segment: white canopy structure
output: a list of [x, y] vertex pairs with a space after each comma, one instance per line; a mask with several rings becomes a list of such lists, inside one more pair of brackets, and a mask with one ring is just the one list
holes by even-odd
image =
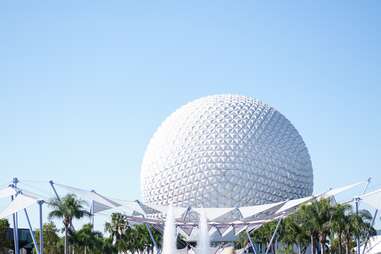
[[236, 209], [237, 208], [231, 207], [227, 208], [193, 208], [193, 210], [200, 214], [200, 213], [203, 209], [205, 213], [207, 218], [211, 221], [215, 220], [220, 217]]
[[[198, 220], [201, 212], [203, 211], [208, 219], [209, 229], [209, 234], [212, 240], [229, 241], [235, 238], [236, 235], [244, 231], [249, 232], [257, 229], [266, 223], [277, 219], [279, 224], [281, 219], [296, 211], [300, 205], [310, 202], [315, 199], [325, 198], [329, 198], [367, 182], [359, 182], [353, 184], [333, 189], [316, 196], [310, 196], [297, 199], [265, 204], [250, 206], [216, 208], [172, 207], [178, 232], [190, 240], [196, 238], [198, 234]], [[133, 201], [118, 201], [100, 194], [93, 190], [86, 190], [66, 185], [54, 183], [50, 181], [55, 195], [59, 198], [54, 185], [66, 189], [66, 191], [77, 194], [81, 198], [91, 201], [91, 210], [93, 215], [106, 210], [112, 210], [124, 213], [127, 217], [130, 224], [143, 224], [150, 225], [157, 230], [162, 231], [164, 226], [164, 221], [168, 210], [168, 206], [162, 206], [145, 204], [137, 200]], [[30, 229], [32, 231], [26, 209], [35, 204], [39, 204], [40, 208], [40, 227], [42, 227], [42, 219], [41, 211], [43, 202], [50, 202], [47, 198], [32, 194], [27, 190], [22, 189], [12, 186], [0, 190], [0, 198], [14, 196], [13, 200], [4, 210], [0, 212], [0, 218], [8, 217], [24, 210], [28, 220]], [[381, 209], [381, 189], [360, 196], [361, 201], [377, 209]], [[40, 246], [40, 250], [36, 248], [37, 253], [41, 253], [43, 246]]]
[[357, 182], [353, 184], [348, 185], [336, 188], [331, 189], [326, 192], [321, 194], [320, 197], [323, 198], [327, 198], [338, 195], [339, 194], [346, 191], [358, 186], [364, 185], [368, 183], [368, 181], [360, 181], [362, 182]]
[[[175, 219], [180, 219], [184, 217], [182, 216], [185, 216], [187, 211], [191, 209], [187, 207], [172, 207], [173, 212]], [[163, 215], [165, 216], [167, 214], [168, 210], [168, 206], [162, 206], [154, 205], [150, 205], [150, 207], [157, 211], [158, 211]]]
[[276, 213], [277, 214], [281, 214], [286, 212], [294, 208], [296, 208], [300, 206], [300, 205], [312, 200], [313, 198], [314, 200], [314, 196], [309, 196], [307, 197], [301, 198], [287, 201]]
[[93, 207], [93, 213], [95, 213], [103, 211], [109, 209], [121, 206], [122, 205], [112, 200], [105, 197], [93, 190], [90, 191], [70, 186], [56, 183], [53, 183], [57, 186], [59, 186], [66, 189], [71, 192], [75, 193], [88, 199], [92, 201]]
[[[318, 197], [330, 197], [365, 183], [365, 181], [360, 182], [337, 188], [328, 191], [320, 195], [279, 202], [260, 205], [239, 207], [213, 208], [174, 207], [172, 207], [179, 226], [192, 226], [197, 224], [197, 216], [203, 208], [210, 224], [225, 226], [234, 225], [240, 225], [248, 226], [248, 230], [255, 225], [262, 224], [268, 220], [276, 219], [282, 214], [288, 214], [304, 203], [308, 202]], [[100, 194], [93, 190], [87, 190], [62, 184], [54, 183], [54, 185], [65, 189], [70, 192], [76, 193], [82, 198], [92, 201], [93, 207], [93, 212], [96, 213], [109, 209], [115, 209], [129, 215], [129, 219], [133, 222], [139, 223], [158, 224], [162, 224], [168, 208], [167, 206], [161, 206], [144, 204], [139, 201], [116, 201]], [[23, 192], [1, 213], [1, 216], [8, 216], [15, 212], [19, 211], [34, 204], [43, 198], [27, 194]], [[369, 203], [374, 206], [381, 207], [381, 200], [378, 205], [381, 195], [381, 189], [361, 196], [362, 201]], [[0, 191], [0, 197], [8, 197], [16, 194], [15, 188], [8, 187]], [[265, 219], [257, 216], [266, 214]], [[196, 217], [189, 216], [192, 214], [196, 213]]]
[[[179, 232], [188, 238], [192, 238], [197, 232], [198, 218], [202, 209], [205, 213], [210, 227], [208, 232], [212, 235], [220, 235], [221, 238], [231, 234], [235, 235], [245, 230], [251, 231], [272, 220], [276, 220], [284, 217], [295, 211], [301, 205], [311, 201], [316, 198], [326, 198], [331, 197], [365, 183], [366, 182], [362, 181], [357, 183], [333, 189], [316, 196], [310, 196], [297, 199], [267, 204], [251, 206], [238, 207], [212, 208], [173, 207], [173, 212]], [[131, 224], [150, 224], [159, 230], [163, 230], [164, 221], [167, 213], [168, 207], [164, 206], [145, 204], [139, 201], [117, 202], [111, 199], [101, 195], [94, 191], [90, 191], [66, 185], [54, 183], [55, 185], [75, 193], [84, 198], [91, 200], [96, 204], [100, 205], [101, 209], [94, 209], [94, 213], [113, 208], [128, 215], [128, 219]]]
[[239, 210], [241, 214], [244, 219], [247, 218], [252, 217], [256, 215], [260, 214], [269, 210], [277, 206], [279, 206], [285, 203], [286, 203], [286, 201], [282, 201], [280, 202], [267, 204], [254, 206], [250, 206], [240, 207]]
[[365, 203], [370, 206], [377, 209], [381, 209], [381, 188], [363, 195], [359, 196], [360, 201]]
[[[19, 253], [18, 236], [18, 213], [23, 211], [27, 220], [31, 237], [33, 241], [35, 249], [37, 254], [43, 254], [43, 234], [40, 234], [40, 243], [38, 244], [35, 238], [27, 210], [31, 206], [37, 204], [39, 205], [39, 225], [40, 233], [42, 230], [42, 206], [44, 202], [42, 199], [33, 195], [25, 193], [18, 189], [15, 184], [7, 188], [0, 191], [2, 197], [12, 197], [10, 204], [0, 213], [0, 218], [6, 218], [12, 215], [13, 221], [13, 236], [15, 240], [15, 253]], [[15, 177], [16, 184], [18, 181]]]
[[8, 187], [7, 188], [1, 189], [0, 192], [0, 198], [5, 198], [9, 197], [8, 198], [16, 194], [16, 190], [15, 192], [14, 188]]
[[9, 204], [7, 208], [0, 213], [0, 218], [6, 218], [18, 212], [22, 211], [27, 208], [35, 204], [37, 204], [40, 199], [37, 198], [32, 196], [20, 193], [21, 194], [18, 194], [16, 198]]
[[146, 216], [146, 212], [142, 207], [140, 203], [136, 201], [120, 201], [121, 206], [117, 207], [116, 209], [121, 212], [127, 215]]

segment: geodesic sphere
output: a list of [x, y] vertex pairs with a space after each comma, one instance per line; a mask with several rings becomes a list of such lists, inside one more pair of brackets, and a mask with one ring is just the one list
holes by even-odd
[[176, 206], [209, 207], [224, 207], [245, 206], [275, 202], [283, 200], [303, 197], [312, 194], [313, 186], [313, 175], [310, 157], [302, 138], [292, 124], [280, 113], [270, 106], [250, 97], [235, 95], [216, 95], [201, 98], [186, 104], [170, 115], [161, 125], [151, 139], [145, 153], [141, 170], [141, 186], [143, 201], [148, 204], [167, 205], [171, 203]]

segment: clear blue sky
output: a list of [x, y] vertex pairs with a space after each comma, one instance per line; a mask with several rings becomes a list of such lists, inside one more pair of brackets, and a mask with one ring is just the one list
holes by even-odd
[[326, 1], [148, 1], [1, 1], [0, 9], [0, 184], [5, 184], [14, 176], [27, 180], [50, 180], [96, 190], [107, 195], [127, 199], [140, 198], [139, 176], [142, 157], [150, 137], [161, 122], [172, 112], [184, 103], [202, 96], [223, 93], [236, 93], [255, 97], [272, 105], [290, 119], [302, 135], [310, 151], [314, 168], [315, 192], [374, 176], [373, 187], [381, 186], [381, 116], [381, 28], [381, 1]]

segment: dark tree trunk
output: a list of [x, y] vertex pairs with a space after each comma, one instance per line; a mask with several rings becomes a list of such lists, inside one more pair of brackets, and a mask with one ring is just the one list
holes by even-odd
[[65, 229], [64, 244], [64, 254], [68, 254], [68, 238], [67, 240], [68, 236], [68, 229], [66, 225], [65, 224]]
[[320, 246], [320, 254], [324, 254], [325, 252], [325, 247], [326, 237], [323, 233], [322, 236], [321, 234], [319, 238]]
[[346, 254], [350, 254], [350, 245], [351, 239], [346, 237], [345, 242], [345, 252]]
[[338, 254], [342, 254], [342, 235], [341, 232], [338, 236], [338, 240], [339, 244]]

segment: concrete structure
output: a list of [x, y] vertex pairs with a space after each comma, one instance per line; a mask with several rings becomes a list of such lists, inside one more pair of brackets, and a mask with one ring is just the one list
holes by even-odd
[[313, 175], [310, 157], [302, 138], [292, 124], [280, 113], [270, 106], [250, 97], [235, 95], [215, 95], [201, 98], [187, 104], [180, 108], [166, 119], [158, 129], [150, 141], [145, 154], [141, 170], [141, 185], [144, 202], [148, 204], [165, 205], [171, 203], [175, 206], [212, 207], [231, 207], [255, 205], [269, 203], [311, 195], [313, 190]]

